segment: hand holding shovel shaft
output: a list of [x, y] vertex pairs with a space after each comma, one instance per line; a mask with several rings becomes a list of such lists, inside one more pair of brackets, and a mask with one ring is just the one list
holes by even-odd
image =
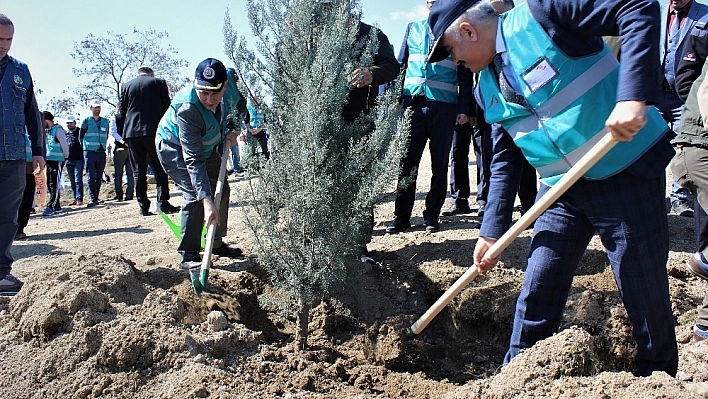
[[[596, 144], [538, 201], [488, 250], [485, 256], [496, 258], [537, 218], [595, 164], [608, 152], [612, 149], [617, 142], [609, 132]], [[472, 266], [407, 330], [408, 335], [420, 334], [427, 326], [452, 300], [463, 289], [481, 273], [476, 266]]]

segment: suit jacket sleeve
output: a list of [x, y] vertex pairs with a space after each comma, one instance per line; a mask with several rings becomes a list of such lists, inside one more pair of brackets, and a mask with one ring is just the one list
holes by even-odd
[[169, 109], [171, 102], [168, 87], [166, 82], [164, 79], [160, 79], [160, 93], [162, 105], [162, 112], [163, 114]]
[[458, 88], [458, 114], [464, 114], [469, 117], [473, 116], [473, 104], [477, 105], [473, 98], [473, 81], [474, 75], [470, 69], [462, 66], [457, 66]]
[[701, 75], [701, 71], [705, 61], [708, 57], [708, 30], [704, 24], [695, 27], [687, 38], [683, 53], [676, 70], [675, 79], [675, 88], [680, 98], [684, 101], [687, 99], [694, 81]]
[[528, 0], [528, 5], [533, 15], [559, 48], [572, 57], [589, 55], [599, 50], [603, 46], [601, 36], [622, 36], [620, 75], [617, 101], [638, 100], [654, 104], [660, 100], [658, 86], [646, 82], [659, 82], [660, 60], [659, 46], [660, 38], [660, 7], [656, 0], [627, 0], [623, 1], [609, 0]]
[[490, 173], [489, 190], [482, 223], [480, 230], [480, 236], [498, 239], [506, 232], [511, 224], [514, 204], [520, 180], [521, 170], [523, 163], [523, 156], [520, 149], [515, 145], [510, 135], [498, 124], [492, 124], [492, 159], [490, 167]]
[[400, 70], [398, 63], [394, 54], [393, 49], [386, 35], [381, 30], [377, 29], [378, 50], [375, 56], [374, 64], [370, 69], [373, 75], [373, 86], [379, 86], [390, 82], [397, 78]]

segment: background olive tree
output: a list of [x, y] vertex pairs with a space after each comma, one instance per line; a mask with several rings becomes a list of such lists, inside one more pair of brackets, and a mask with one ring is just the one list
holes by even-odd
[[183, 87], [189, 80], [182, 70], [189, 65], [187, 61], [176, 57], [178, 53], [171, 45], [164, 45], [163, 41], [169, 38], [168, 33], [151, 30], [143, 31], [136, 29], [128, 33], [115, 33], [109, 32], [104, 36], [89, 34], [82, 41], [74, 42], [72, 56], [81, 66], [72, 70], [78, 78], [82, 78], [86, 81], [76, 88], [73, 96], [66, 96], [50, 100], [50, 104], [55, 103], [59, 105], [66, 103], [66, 99], [84, 103], [95, 98], [115, 106], [118, 102], [121, 85], [135, 77], [140, 66], [149, 66], [155, 71], [155, 75], [166, 80], [171, 95]]

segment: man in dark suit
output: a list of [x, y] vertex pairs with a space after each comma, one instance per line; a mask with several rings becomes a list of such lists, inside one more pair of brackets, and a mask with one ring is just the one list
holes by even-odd
[[135, 180], [135, 196], [140, 207], [140, 213], [144, 216], [150, 215], [150, 201], [147, 194], [147, 173], [148, 163], [153, 167], [157, 188], [157, 200], [160, 210], [167, 214], [179, 212], [179, 208], [168, 203], [170, 196], [169, 191], [168, 178], [158, 158], [155, 145], [156, 133], [159, 121], [169, 107], [170, 101], [167, 85], [165, 81], [154, 77], [154, 73], [151, 68], [143, 66], [138, 69], [138, 76], [122, 86], [120, 105], [120, 113], [125, 116], [124, 137], [130, 152], [130, 158]]
[[[487, 0], [438, 0], [429, 17], [429, 23], [436, 40], [428, 62], [434, 62], [451, 54], [455, 62], [480, 72], [481, 97], [487, 122], [501, 124], [507, 133], [495, 140], [488, 200], [473, 259], [481, 271], [488, 271], [499, 261], [486, 253], [509, 226], [518, 167], [523, 156], [538, 170], [544, 193], [598, 140], [609, 132], [619, 143], [536, 220], [524, 282], [518, 299], [506, 364], [522, 350], [557, 332], [575, 272], [588, 243], [597, 231], [606, 249], [630, 321], [637, 346], [633, 373], [645, 377], [654, 371], [677, 372], [678, 354], [666, 272], [668, 253], [668, 221], [664, 211], [665, 169], [674, 152], [667, 137], [668, 127], [652, 105], [659, 100], [658, 86], [646, 83], [659, 81], [659, 4], [652, 0], [531, 0], [498, 17]], [[602, 39], [602, 35], [623, 36], [621, 67]]]
[[[689, 39], [689, 33], [696, 27], [704, 27], [708, 19], [708, 6], [693, 0], [675, 0], [671, 1], [662, 1], [661, 22], [660, 58], [663, 73], [660, 77], [661, 96], [657, 107], [664, 118], [675, 132], [679, 132], [679, 123], [683, 111], [685, 98], [681, 99], [677, 92], [679, 88], [676, 84], [679, 64]], [[672, 184], [670, 196], [671, 210], [677, 214], [689, 217], [694, 215], [693, 204], [694, 200], [689, 190], [680, 186], [674, 178]]]

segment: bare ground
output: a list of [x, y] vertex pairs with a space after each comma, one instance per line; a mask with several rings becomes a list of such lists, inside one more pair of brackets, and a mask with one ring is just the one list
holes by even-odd
[[[708, 343], [691, 342], [691, 328], [708, 284], [688, 275], [682, 266], [693, 250], [693, 220], [669, 214], [671, 240], [668, 270], [680, 354], [679, 375], [675, 379], [661, 372], [647, 378], [635, 378], [629, 372], [634, 349], [630, 327], [600, 242], [593, 240], [577, 273], [560, 332], [519, 355], [509, 366], [500, 367], [510, 333], [514, 304], [523, 276], [530, 231], [525, 232], [504, 254], [501, 266], [476, 280], [415, 339], [406, 339], [403, 332], [469, 267], [479, 221], [474, 215], [444, 218], [441, 233], [425, 234], [420, 217], [412, 219], [419, 226], [398, 235], [384, 235], [384, 223], [392, 218], [392, 201], [376, 208], [376, 229], [371, 248], [377, 265], [355, 264], [352, 279], [342, 286], [338, 298], [322, 304], [311, 312], [309, 350], [299, 353], [293, 342], [294, 317], [253, 256], [239, 260], [217, 259], [209, 278], [209, 291], [196, 298], [187, 274], [179, 269], [176, 239], [160, 216], [140, 217], [135, 203], [109, 202], [95, 209], [65, 207], [68, 212], [49, 218], [33, 216], [27, 229], [28, 238], [13, 245], [14, 273], [26, 282], [18, 296], [0, 298], [0, 398], [431, 398], [696, 398], [708, 396]], [[232, 197], [228, 240], [251, 253], [248, 233], [240, 222], [242, 204]], [[419, 216], [429, 177], [420, 178], [415, 214]], [[246, 185], [245, 178], [230, 178], [233, 190]], [[107, 187], [104, 198], [112, 198], [112, 190]], [[174, 204], [182, 203], [174, 189]]]

